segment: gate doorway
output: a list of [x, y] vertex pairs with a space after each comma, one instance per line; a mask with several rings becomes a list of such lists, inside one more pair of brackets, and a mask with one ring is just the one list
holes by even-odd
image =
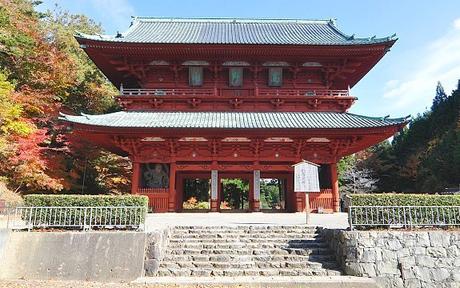
[[220, 180], [220, 189], [221, 193], [220, 202], [220, 212], [234, 212], [249, 211], [250, 207], [249, 202], [249, 179], [241, 178], [228, 178], [222, 177]]
[[210, 181], [210, 176], [204, 174], [198, 173], [180, 173], [178, 180], [177, 190], [178, 194], [180, 210], [183, 212], [208, 212], [210, 209], [210, 192], [211, 188]]
[[260, 178], [260, 207], [262, 211], [267, 212], [280, 212], [285, 211], [286, 207], [286, 193], [287, 183], [286, 179], [274, 178]]

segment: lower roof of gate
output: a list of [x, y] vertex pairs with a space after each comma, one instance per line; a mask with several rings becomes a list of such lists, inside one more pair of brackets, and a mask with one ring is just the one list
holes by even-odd
[[88, 126], [123, 128], [182, 128], [205, 129], [209, 128], [236, 129], [347, 129], [384, 127], [393, 126], [400, 126], [408, 123], [408, 117], [400, 118], [376, 117], [370, 117], [348, 113], [330, 112], [168, 112], [136, 111], [122, 111], [107, 114], [95, 115], [83, 114], [80, 116], [61, 114], [60, 120], [67, 122]]

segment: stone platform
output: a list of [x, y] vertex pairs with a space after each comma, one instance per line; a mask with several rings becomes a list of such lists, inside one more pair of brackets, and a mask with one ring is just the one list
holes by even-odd
[[[169, 227], [178, 226], [229, 226], [252, 225], [271, 225], [275, 226], [284, 225], [306, 225], [306, 214], [301, 212], [295, 213], [266, 213], [262, 212], [242, 213], [231, 213], [225, 212], [221, 213], [211, 212], [197, 213], [149, 213], [146, 220], [146, 232], [148, 232]], [[318, 226], [331, 229], [344, 229], [348, 227], [348, 217], [347, 213], [320, 214], [312, 213], [310, 216], [309, 226]]]

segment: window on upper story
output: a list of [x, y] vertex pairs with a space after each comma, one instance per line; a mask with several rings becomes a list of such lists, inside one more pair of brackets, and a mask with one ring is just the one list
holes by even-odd
[[241, 87], [243, 84], [243, 68], [241, 67], [233, 67], [229, 68], [229, 86], [232, 87]]
[[268, 86], [274, 87], [278, 87], [282, 86], [283, 75], [282, 71], [283, 73], [282, 67], [270, 67], [268, 73]]
[[193, 66], [189, 67], [189, 85], [192, 86], [202, 86], [203, 84], [203, 67], [199, 66]]

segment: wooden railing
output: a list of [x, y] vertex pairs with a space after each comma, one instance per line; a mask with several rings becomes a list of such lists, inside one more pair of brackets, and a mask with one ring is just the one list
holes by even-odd
[[168, 210], [169, 194], [169, 189], [167, 188], [138, 188], [138, 194], [147, 196], [149, 199], [149, 205], [148, 203], [149, 209], [150, 207], [153, 212], [167, 212]]
[[218, 88], [214, 89], [204, 88], [185, 88], [145, 89], [134, 89], [130, 88], [128, 89], [122, 89], [120, 92], [122, 96], [154, 96], [158, 97], [179, 96], [227, 96], [236, 97], [234, 96], [243, 97], [249, 96], [274, 97], [292, 96], [321, 97], [346, 97], [350, 96], [348, 90], [309, 89], [270, 88], [257, 88], [253, 89], [237, 88], [234, 89], [230, 88]]
[[263, 88], [265, 89], [259, 89], [258, 95], [263, 96], [282, 96], [280, 97], [287, 96], [305, 96], [328, 97], [349, 97], [349, 90], [332, 90], [322, 89], [318, 90], [310, 89], [286, 89], [282, 88], [278, 89], [269, 89]]
[[333, 209], [333, 200], [332, 189], [321, 189], [321, 193], [310, 193], [309, 195], [310, 205], [310, 209], [315, 212], [318, 212], [318, 209], [322, 209], [330, 213]]

